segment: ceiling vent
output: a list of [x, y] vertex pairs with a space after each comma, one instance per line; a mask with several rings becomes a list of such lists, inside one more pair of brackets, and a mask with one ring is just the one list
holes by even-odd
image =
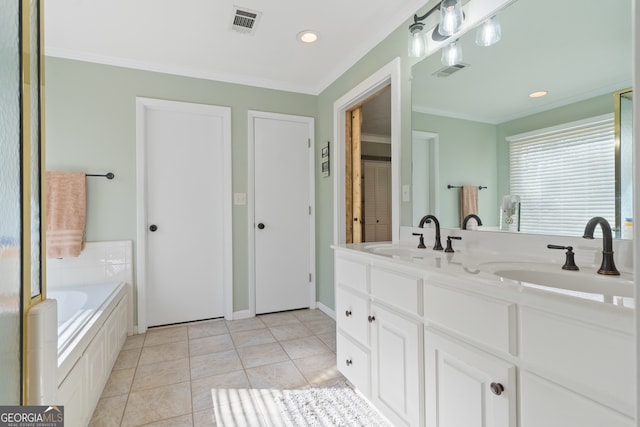
[[251, 10], [245, 8], [241, 8], [234, 5], [234, 11], [232, 23], [231, 28], [234, 31], [245, 34], [253, 35], [258, 21], [262, 14], [263, 13]]
[[433, 73], [432, 74], [432, 75], [437, 77], [444, 78], [448, 77], [457, 72], [469, 66], [469, 64], [462, 63], [451, 66], [447, 66], [440, 69]]

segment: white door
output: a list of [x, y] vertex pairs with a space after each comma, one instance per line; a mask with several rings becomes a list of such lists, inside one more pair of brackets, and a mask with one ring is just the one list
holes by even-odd
[[229, 273], [230, 188], [229, 148], [230, 144], [230, 108], [156, 100], [139, 100], [139, 112], [142, 116], [144, 164], [145, 218], [139, 218], [139, 227], [143, 237], [142, 242], [146, 248], [145, 290], [147, 326], [152, 326], [219, 317], [224, 315], [224, 283]]
[[364, 197], [364, 236], [363, 241], [368, 242], [389, 241], [392, 239], [391, 226], [391, 161], [382, 161], [364, 160], [363, 165]]
[[254, 258], [255, 310], [256, 314], [311, 307], [315, 292], [312, 263], [313, 221], [312, 209], [313, 191], [313, 143], [313, 118], [254, 112], [250, 112], [250, 136], [253, 140], [254, 165], [253, 224]]

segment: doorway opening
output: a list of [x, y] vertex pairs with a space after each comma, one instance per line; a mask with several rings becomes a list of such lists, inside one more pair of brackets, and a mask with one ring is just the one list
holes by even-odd
[[345, 145], [345, 167], [346, 243], [355, 243], [391, 240], [391, 166], [392, 162], [391, 141], [391, 86], [387, 85], [383, 88], [346, 112]]
[[[352, 134], [353, 114], [354, 110], [362, 114], [361, 108], [367, 105], [367, 101], [376, 99], [388, 89], [390, 109], [390, 130], [389, 134], [390, 156], [384, 156], [387, 163], [390, 157], [390, 184], [389, 188], [391, 228], [390, 234], [391, 240], [399, 240], [400, 229], [399, 224], [400, 205], [399, 201], [400, 187], [400, 133], [401, 129], [400, 108], [400, 59], [396, 58], [371, 76], [362, 82], [334, 103], [334, 138], [336, 147], [335, 156], [334, 203], [334, 242], [337, 244], [353, 242], [353, 223], [360, 222], [363, 212], [361, 203], [359, 211], [353, 212], [353, 183], [360, 183], [360, 191], [363, 192], [362, 177], [363, 173], [362, 154], [362, 145], [360, 145], [360, 161], [353, 162], [353, 146], [347, 150], [348, 143], [347, 130]], [[353, 170], [354, 165], [360, 172], [358, 178]], [[352, 170], [347, 174], [347, 164], [351, 164]], [[347, 206], [349, 198], [346, 194], [350, 194], [351, 205]], [[350, 239], [346, 240], [349, 228], [351, 234]], [[362, 200], [362, 195], [356, 196], [355, 200]], [[364, 160], [371, 161], [382, 160], [375, 158]], [[356, 115], [355, 122], [360, 123], [360, 119]], [[359, 139], [362, 143], [362, 134]]]

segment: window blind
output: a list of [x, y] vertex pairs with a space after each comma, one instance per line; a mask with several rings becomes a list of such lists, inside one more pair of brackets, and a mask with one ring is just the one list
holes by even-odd
[[582, 236], [587, 221], [594, 216], [601, 216], [608, 220], [613, 229], [615, 225], [615, 148], [614, 119], [612, 114], [518, 135], [508, 137], [510, 156], [510, 190], [512, 195], [519, 195], [521, 199], [520, 228], [521, 232]]

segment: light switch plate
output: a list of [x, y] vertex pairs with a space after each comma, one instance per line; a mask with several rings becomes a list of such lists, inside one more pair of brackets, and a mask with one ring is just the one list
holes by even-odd
[[408, 185], [403, 185], [402, 188], [402, 201], [405, 202], [409, 202], [410, 200], [410, 186]]
[[234, 193], [234, 205], [246, 205], [247, 201], [246, 197], [246, 193]]

